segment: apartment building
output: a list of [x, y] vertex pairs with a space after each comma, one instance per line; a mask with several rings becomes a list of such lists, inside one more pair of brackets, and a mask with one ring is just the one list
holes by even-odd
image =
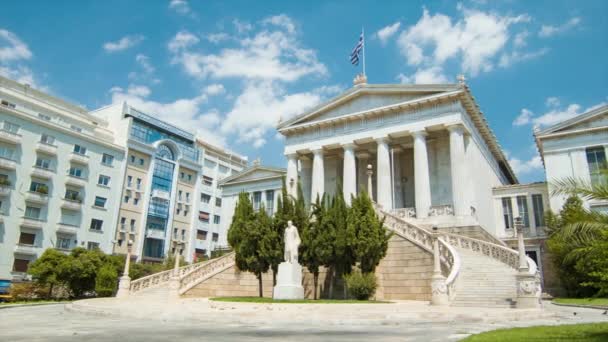
[[48, 248], [55, 248], [66, 252], [75, 247], [98, 248], [107, 253], [111, 252], [119, 200], [114, 194], [122, 187], [124, 148], [116, 142], [113, 134], [106, 121], [89, 114], [87, 110], [8, 79], [0, 77], [0, 279], [12, 281], [26, 278], [27, 266]]
[[192, 239], [193, 246], [193, 258], [199, 259], [210, 255], [213, 250], [227, 247], [227, 231], [231, 219], [224, 213], [234, 210], [234, 206], [226, 205], [222, 199], [222, 192], [220, 185], [222, 180], [240, 172], [248, 165], [247, 158], [231, 151], [210, 144], [199, 137], [197, 145], [202, 155], [202, 175], [197, 200], [197, 217], [195, 227], [196, 231]]

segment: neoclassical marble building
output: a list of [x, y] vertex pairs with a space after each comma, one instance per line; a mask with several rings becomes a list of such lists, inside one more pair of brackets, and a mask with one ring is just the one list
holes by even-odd
[[[385, 209], [424, 224], [432, 224], [441, 227], [463, 227], [480, 226], [496, 237], [492, 187], [517, 183], [516, 177], [474, 98], [465, 84], [427, 85], [373, 85], [359, 79], [355, 86], [342, 94], [312, 109], [278, 125], [278, 131], [285, 136], [285, 154], [288, 160], [287, 184], [295, 184], [291, 180], [300, 179], [307, 201], [314, 201], [319, 194], [335, 194], [341, 183], [346, 200], [361, 190], [371, 191], [375, 200]], [[368, 189], [367, 172], [370, 164], [372, 175], [372, 189]], [[295, 185], [288, 190], [295, 196]]]

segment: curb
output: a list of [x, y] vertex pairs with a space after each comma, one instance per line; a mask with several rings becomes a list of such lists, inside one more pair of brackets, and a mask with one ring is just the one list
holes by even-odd
[[559, 306], [571, 307], [584, 308], [596, 309], [603, 310], [608, 310], [608, 306], [589, 305], [575, 304], [571, 304], [559, 303], [552, 301], [551, 300], [551, 304]]
[[14, 304], [0, 305], [0, 310], [5, 309], [15, 308], [22, 307], [42, 306], [47, 305], [56, 305], [65, 304], [69, 304], [72, 302], [67, 301], [65, 302], [59, 302], [45, 303], [41, 303], [21, 304]]

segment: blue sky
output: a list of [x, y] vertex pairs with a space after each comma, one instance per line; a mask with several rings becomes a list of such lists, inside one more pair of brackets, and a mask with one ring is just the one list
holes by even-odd
[[350, 87], [354, 76], [359, 70], [348, 63], [348, 55], [358, 38], [361, 27], [365, 27], [367, 70], [369, 83], [434, 83], [453, 82], [462, 72], [522, 182], [543, 180], [543, 170], [532, 139], [532, 126], [546, 126], [581, 113], [589, 108], [608, 101], [608, 1], [466, 1], [462, 2], [370, 1], [188, 1], [184, 0], [124, 1], [12, 1], [4, 4], [0, 28], [0, 74], [25, 82], [91, 109], [125, 100], [142, 109], [185, 128], [199, 132], [203, 137], [270, 165], [284, 166], [283, 143], [273, 128], [280, 117], [288, 118]]

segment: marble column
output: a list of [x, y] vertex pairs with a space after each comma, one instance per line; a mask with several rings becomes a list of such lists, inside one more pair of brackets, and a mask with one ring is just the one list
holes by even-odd
[[297, 196], [298, 176], [297, 163], [298, 159], [297, 153], [287, 154], [288, 163], [287, 164], [287, 168], [286, 185], [288, 190], [288, 194], [296, 198]]
[[362, 153], [357, 153], [356, 157], [357, 159], [357, 181], [358, 185], [357, 190], [359, 192], [366, 191], [369, 195], [369, 190], [367, 187], [367, 166], [369, 163], [369, 154], [364, 152]]
[[427, 134], [425, 130], [411, 132], [414, 139], [414, 167], [415, 189], [416, 218], [424, 218], [428, 217], [428, 213], [431, 205], [431, 195], [428, 158], [426, 139]]
[[382, 137], [377, 139], [376, 138], [377, 146], [377, 198], [377, 203], [382, 206], [386, 210], [390, 210], [393, 208], [392, 197], [391, 171], [390, 158], [390, 153], [388, 143], [388, 137]]
[[343, 192], [344, 198], [347, 204], [351, 205], [351, 196], [356, 196], [356, 164], [354, 150], [356, 146], [354, 143], [348, 143], [342, 145], [344, 150], [343, 169]]
[[312, 150], [313, 154], [312, 180], [311, 193], [311, 203], [315, 203], [318, 195], [320, 200], [324, 193], [324, 184], [325, 178], [324, 165], [324, 161], [323, 148], [319, 147]]
[[466, 202], [466, 176], [465, 169], [466, 165], [464, 139], [464, 128], [460, 125], [448, 126], [450, 145], [450, 160], [452, 192], [453, 207], [455, 216], [464, 216], [468, 214], [467, 211], [468, 206]]

